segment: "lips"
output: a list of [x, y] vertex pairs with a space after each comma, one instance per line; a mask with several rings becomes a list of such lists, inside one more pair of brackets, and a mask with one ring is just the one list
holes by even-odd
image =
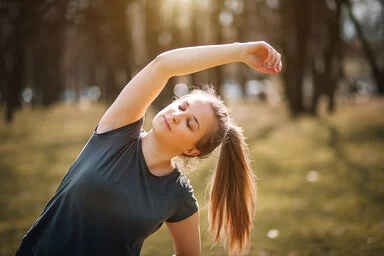
[[167, 126], [170, 131], [171, 131], [170, 125], [169, 124], [165, 117], [166, 116], [163, 116], [165, 125]]

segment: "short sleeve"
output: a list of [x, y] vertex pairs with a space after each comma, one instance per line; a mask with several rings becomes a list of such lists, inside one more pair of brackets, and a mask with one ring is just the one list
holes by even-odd
[[93, 137], [104, 138], [112, 138], [112, 137], [124, 139], [125, 142], [127, 142], [138, 138], [142, 130], [143, 121], [143, 117], [138, 120], [134, 122], [112, 130], [102, 133], [96, 133], [97, 127], [99, 126], [96, 126], [94, 130]]
[[186, 193], [183, 199], [179, 201], [179, 203], [175, 211], [170, 218], [167, 219], [167, 222], [176, 222], [181, 221], [191, 216], [198, 211], [199, 207], [198, 208], [198, 203], [193, 193], [193, 189], [189, 182], [188, 178], [183, 177], [181, 183]]

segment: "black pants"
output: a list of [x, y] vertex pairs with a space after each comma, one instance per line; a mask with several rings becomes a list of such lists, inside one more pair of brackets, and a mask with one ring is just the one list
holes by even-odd
[[18, 250], [17, 251], [15, 256], [33, 256], [33, 254], [29, 246], [24, 242], [22, 242]]

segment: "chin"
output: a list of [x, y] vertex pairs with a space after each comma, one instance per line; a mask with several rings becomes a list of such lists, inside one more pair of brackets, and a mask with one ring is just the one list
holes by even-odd
[[[164, 127], [164, 125], [163, 125], [161, 116], [155, 116], [152, 121], [152, 128], [153, 132], [155, 132], [157, 134], [164, 134], [164, 129], [168, 127]], [[160, 136], [165, 136], [163, 135], [162, 135]]]
[[156, 132], [157, 131], [161, 128], [158, 116], [155, 116], [152, 121], [152, 130]]

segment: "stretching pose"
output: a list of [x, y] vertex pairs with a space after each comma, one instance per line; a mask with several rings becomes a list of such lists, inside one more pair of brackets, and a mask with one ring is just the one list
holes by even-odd
[[142, 128], [143, 118], [149, 106], [158, 95], [171, 77], [188, 74], [227, 63], [242, 62], [258, 71], [270, 74], [277, 74], [282, 67], [280, 54], [265, 42], [250, 42], [182, 48], [160, 54], [131, 80], [103, 116], [88, 142], [66, 174], [54, 195], [38, 219], [24, 237], [16, 255], [67, 255], [135, 255], [139, 255], [144, 240], [153, 233], [165, 222], [171, 234], [176, 255], [200, 255], [200, 240], [198, 207], [191, 184], [172, 160], [175, 156], [204, 158], [221, 144], [219, 159], [211, 181], [209, 212], [210, 229], [216, 242], [222, 242], [231, 255], [240, 255], [246, 252], [250, 239], [250, 232], [256, 209], [256, 188], [241, 129], [233, 124], [223, 103], [213, 92], [197, 90], [176, 100], [158, 113], [152, 120], [152, 129], [146, 133]]

